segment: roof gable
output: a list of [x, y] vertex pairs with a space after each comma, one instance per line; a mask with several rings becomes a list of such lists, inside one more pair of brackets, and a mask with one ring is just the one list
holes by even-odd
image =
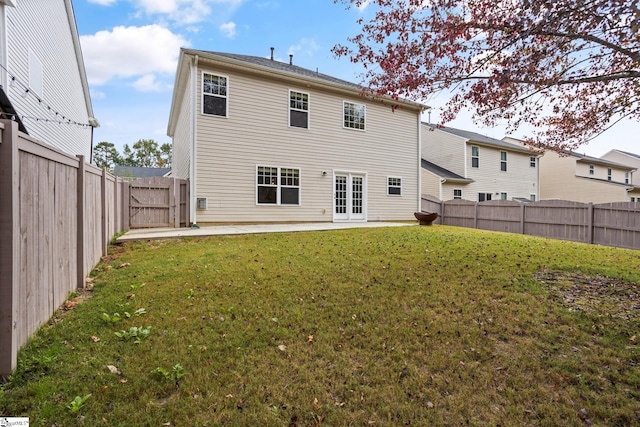
[[514, 144], [509, 143], [498, 139], [493, 138], [474, 132], [444, 126], [443, 128], [432, 124], [423, 122], [424, 126], [460, 137], [466, 140], [467, 143], [472, 143], [493, 147], [500, 149], [520, 152], [523, 153], [533, 153], [530, 149]]

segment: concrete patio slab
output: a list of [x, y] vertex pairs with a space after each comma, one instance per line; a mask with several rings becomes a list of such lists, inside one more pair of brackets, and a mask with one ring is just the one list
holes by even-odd
[[140, 229], [130, 230], [125, 234], [117, 238], [117, 242], [122, 242], [139, 240], [162, 239], [189, 237], [197, 237], [223, 235], [231, 235], [284, 232], [313, 231], [333, 230], [357, 228], [416, 226], [418, 224], [414, 222], [367, 222], [349, 223], [345, 222], [343, 223], [304, 223], [282, 224], [253, 224], [231, 225], [202, 226], [199, 228], [162, 228]]

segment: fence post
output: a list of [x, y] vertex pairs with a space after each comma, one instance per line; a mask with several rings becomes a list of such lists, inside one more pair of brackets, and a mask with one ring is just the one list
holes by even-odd
[[102, 171], [101, 182], [101, 215], [102, 229], [101, 227], [102, 235], [102, 256], [105, 256], [107, 254], [108, 240], [109, 242], [108, 231], [108, 227], [107, 220], [108, 222], [107, 207], [107, 172], [103, 167]]
[[587, 242], [591, 244], [593, 244], [594, 240], [594, 206], [592, 202], [588, 202], [587, 220], [588, 224], [587, 233]]
[[521, 206], [521, 210], [520, 229], [520, 234], [524, 234], [525, 230], [525, 217], [526, 203], [522, 203]]
[[17, 365], [17, 358], [18, 346], [16, 328], [19, 326], [15, 324], [18, 315], [18, 294], [20, 267], [20, 240], [19, 201], [19, 159], [17, 138], [18, 132], [18, 125], [13, 120], [0, 121], [0, 269], [0, 378], [6, 378]]
[[77, 155], [79, 161], [79, 165], [77, 173], [77, 194], [76, 198], [77, 202], [77, 236], [76, 240], [77, 254], [77, 288], [84, 288], [86, 275], [85, 266], [85, 252], [86, 248], [85, 243], [85, 218], [86, 214], [85, 199], [85, 177], [86, 173], [85, 168], [85, 159], [83, 155]]
[[475, 202], [474, 209], [474, 228], [477, 229], [478, 215], [478, 206], [479, 202]]
[[122, 211], [123, 217], [123, 225], [125, 230], [130, 230], [131, 226], [130, 215], [130, 185], [128, 181], [123, 181], [123, 193], [122, 191], [123, 196], [122, 201], [123, 199], [123, 207]]

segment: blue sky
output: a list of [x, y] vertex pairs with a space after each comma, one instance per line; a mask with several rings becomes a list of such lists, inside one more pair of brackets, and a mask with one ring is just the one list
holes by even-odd
[[[180, 47], [269, 57], [271, 46], [275, 48], [275, 58], [286, 62], [292, 52], [294, 64], [358, 83], [361, 69], [344, 58], [335, 59], [330, 51], [333, 46], [358, 33], [357, 19], [369, 16], [374, 12], [365, 6], [348, 10], [330, 0], [73, 0], [95, 115], [102, 125], [95, 130], [94, 143], [110, 141], [120, 150], [125, 143], [131, 145], [139, 139], [154, 139], [160, 143], [171, 142], [166, 132], [174, 78]], [[640, 153], [637, 122], [624, 122], [578, 151], [598, 157], [613, 148]], [[504, 136], [504, 129], [480, 127], [472, 122], [468, 113], [463, 113], [449, 125], [500, 139]], [[435, 123], [439, 117], [438, 107], [446, 103], [446, 93], [424, 101], [432, 107], [431, 120]], [[512, 136], [523, 137], [524, 132]]]

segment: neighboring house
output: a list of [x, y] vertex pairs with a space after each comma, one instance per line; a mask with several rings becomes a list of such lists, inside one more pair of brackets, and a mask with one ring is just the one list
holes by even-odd
[[99, 125], [94, 117], [72, 4], [70, 0], [0, 0], [0, 83], [2, 118], [19, 120], [22, 129], [31, 136], [69, 154], [85, 156], [87, 163], [91, 158], [93, 128]]
[[[601, 203], [635, 201], [640, 197], [640, 188], [633, 185], [631, 179], [636, 168], [608, 160], [577, 153], [564, 151], [560, 153], [548, 149], [540, 160], [540, 199], [559, 199], [587, 203]], [[506, 137], [505, 141], [516, 143], [524, 142], [514, 138]]]
[[128, 181], [141, 178], [160, 177], [166, 176], [171, 172], [171, 168], [142, 167], [128, 166], [122, 166], [116, 165], [114, 168], [114, 175], [122, 178]]
[[472, 201], [503, 200], [534, 201], [539, 198], [538, 171], [538, 154], [524, 147], [492, 138], [473, 132], [447, 127], [438, 127], [423, 122], [422, 138], [422, 193], [434, 196], [441, 200], [464, 199]]
[[630, 181], [633, 184], [640, 184], [637, 177], [635, 173], [640, 167], [640, 155], [620, 150], [614, 149], [601, 156], [601, 160], [602, 159], [625, 165], [629, 166], [634, 168], [635, 170], [631, 172], [631, 176]]
[[371, 100], [362, 96], [362, 88], [352, 83], [287, 63], [268, 58], [186, 49], [181, 49], [167, 133], [173, 140], [173, 177], [190, 179], [192, 203], [191, 221], [202, 223], [412, 220], [420, 205], [419, 180], [420, 173], [419, 156], [420, 115], [425, 106], [413, 102], [382, 99]]

